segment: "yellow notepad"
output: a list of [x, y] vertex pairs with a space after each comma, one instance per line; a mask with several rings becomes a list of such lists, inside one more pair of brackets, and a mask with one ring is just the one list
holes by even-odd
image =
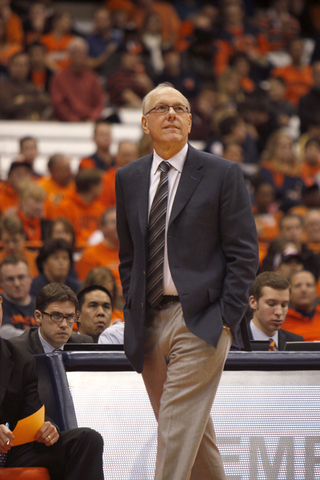
[[26, 443], [33, 442], [36, 434], [41, 427], [44, 423], [45, 419], [45, 408], [43, 405], [38, 411], [31, 415], [19, 421], [18, 422], [13, 432], [15, 439], [10, 442], [15, 446], [21, 445]]

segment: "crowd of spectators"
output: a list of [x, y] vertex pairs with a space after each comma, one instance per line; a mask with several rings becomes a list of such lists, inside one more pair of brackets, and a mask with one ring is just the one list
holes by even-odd
[[80, 159], [78, 171], [73, 173], [69, 157], [57, 146], [57, 152], [48, 159], [47, 174], [42, 176], [33, 169], [38, 153], [38, 139], [31, 137], [20, 138], [18, 158], [13, 158], [6, 180], [0, 183], [1, 242], [0, 261], [13, 254], [18, 255], [27, 262], [32, 280], [31, 295], [50, 282], [66, 283], [76, 292], [87, 286], [86, 279], [101, 266], [109, 271], [114, 286], [110, 288], [110, 280], [94, 280], [113, 293], [112, 322], [122, 319], [122, 301], [118, 265], [114, 182], [117, 168], [152, 151], [152, 145], [147, 137], [121, 141], [115, 156], [111, 152], [113, 122], [120, 122], [118, 107], [140, 108], [143, 97], [158, 83], [170, 82], [189, 99], [194, 120], [189, 140], [201, 142], [204, 150], [236, 162], [241, 166], [251, 199], [258, 233], [260, 252], [260, 272], [276, 271], [288, 278], [301, 269], [312, 272], [320, 296], [320, 7], [313, 1], [274, 0], [268, 3], [237, 0], [204, 1], [107, 0], [98, 7], [90, 20], [91, 33], [83, 33], [63, 4], [47, 0], [28, 2], [0, 0], [0, 118], [7, 120], [58, 120], [64, 122], [92, 122], [96, 148], [92, 155]]

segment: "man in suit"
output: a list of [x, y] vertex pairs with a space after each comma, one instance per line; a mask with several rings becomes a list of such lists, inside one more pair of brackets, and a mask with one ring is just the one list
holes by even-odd
[[36, 309], [34, 313], [35, 319], [39, 323], [39, 327], [32, 327], [19, 336], [11, 339], [15, 345], [22, 348], [32, 354], [37, 354], [50, 353], [54, 351], [63, 349], [65, 343], [94, 343], [91, 336], [79, 334], [72, 334], [74, 322], [78, 320], [78, 299], [74, 292], [66, 285], [58, 283], [50, 283], [41, 289], [36, 298]]
[[[71, 430], [59, 432], [56, 426], [47, 419], [35, 436], [35, 441], [19, 446], [13, 446], [12, 442], [14, 438], [13, 431], [18, 421], [36, 412], [42, 405], [38, 393], [38, 383], [34, 358], [28, 353], [17, 347], [8, 340], [0, 338], [0, 452], [7, 454], [4, 467], [30, 467], [35, 466], [48, 468], [51, 480], [92, 480], [103, 480], [102, 454], [103, 448], [103, 441], [101, 435], [95, 431], [88, 428], [78, 428]], [[0, 296], [0, 327], [2, 322], [2, 300]]]
[[286, 342], [293, 341], [304, 341], [303, 337], [282, 329], [281, 327], [285, 320], [288, 310], [290, 294], [290, 285], [287, 279], [278, 273], [272, 272], [262, 272], [256, 279], [251, 288], [250, 293], [249, 304], [253, 312], [253, 316], [249, 326], [249, 335], [254, 340], [268, 340], [270, 345], [268, 350], [284, 350]]
[[248, 291], [255, 277], [258, 266], [257, 236], [250, 203], [242, 172], [237, 164], [197, 150], [188, 144], [188, 135], [191, 129], [192, 120], [189, 101], [170, 84], [160, 84], [143, 99], [142, 129], [153, 139], [154, 152], [119, 169], [116, 176], [117, 224], [120, 247], [120, 274], [125, 300], [125, 352], [132, 365], [142, 375], [158, 424], [158, 441], [155, 480], [222, 480], [226, 478], [215, 438], [210, 412], [232, 339], [239, 348], [242, 344], [240, 324], [247, 306]]

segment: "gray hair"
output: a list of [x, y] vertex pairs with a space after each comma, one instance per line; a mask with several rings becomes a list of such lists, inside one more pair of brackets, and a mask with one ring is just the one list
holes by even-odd
[[[152, 95], [159, 90], [160, 90], [164, 88], [171, 88], [178, 91], [170, 82], [165, 82], [160, 84], [149, 92], [143, 99], [142, 104], [142, 114], [145, 115], [146, 113], [148, 104]], [[188, 105], [189, 112], [191, 112], [191, 108], [190, 104], [188, 100], [185, 96], [181, 94], [186, 103], [187, 107]]]

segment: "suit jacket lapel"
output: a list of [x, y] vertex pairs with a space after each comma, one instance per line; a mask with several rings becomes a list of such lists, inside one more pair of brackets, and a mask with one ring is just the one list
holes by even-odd
[[38, 328], [41, 328], [39, 327], [36, 328], [31, 330], [29, 338], [31, 347], [33, 351], [33, 354], [40, 354], [44, 353], [44, 350], [41, 343], [38, 332]]
[[181, 177], [175, 198], [173, 205], [169, 224], [171, 224], [181, 211], [184, 207], [203, 178], [203, 174], [201, 173], [202, 163], [196, 155], [196, 150], [189, 144], [186, 160], [182, 172]]
[[14, 362], [10, 359], [11, 355], [10, 351], [7, 348], [5, 342], [0, 339], [1, 343], [0, 366], [0, 404], [1, 406], [11, 375], [12, 371], [14, 367]]
[[153, 155], [154, 154], [150, 154], [142, 159], [137, 170], [138, 175], [135, 178], [136, 186], [136, 190], [139, 194], [137, 201], [139, 223], [143, 236], [147, 236], [148, 214], [148, 203], [149, 195], [150, 175], [150, 171], [152, 163]]

